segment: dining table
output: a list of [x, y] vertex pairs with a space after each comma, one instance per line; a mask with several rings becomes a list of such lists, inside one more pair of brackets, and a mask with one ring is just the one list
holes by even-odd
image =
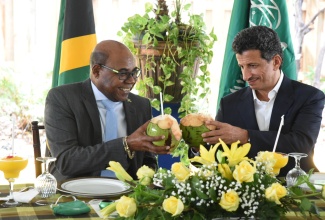
[[[11, 208], [5, 208], [1, 206], [4, 201], [0, 201], [0, 215], [0, 219], [7, 220], [27, 220], [50, 219], [67, 219], [71, 220], [75, 219], [82, 220], [97, 220], [104, 219], [97, 214], [99, 207], [94, 207], [92, 201], [102, 201], [97, 198], [75, 197], [78, 199], [85, 202], [89, 205], [90, 209], [90, 213], [72, 216], [54, 215], [53, 211], [49, 205], [38, 205], [35, 203], [38, 198], [36, 195], [29, 203], [24, 203], [20, 206]], [[315, 203], [319, 210], [319, 214], [321, 219], [325, 219], [325, 202], [322, 198], [315, 197], [310, 199]], [[287, 220], [293, 220], [306, 219], [297, 210], [294, 210], [298, 212], [290, 211], [283, 217], [280, 219]], [[27, 187], [31, 188], [35, 185], [32, 183], [28, 183], [24, 184], [14, 184], [14, 191], [18, 191]], [[0, 197], [8, 196], [8, 192], [9, 188], [8, 185], [0, 185]], [[58, 190], [51, 200], [54, 202], [62, 195], [68, 195], [65, 193]], [[73, 201], [70, 197], [63, 197], [59, 202], [64, 202]], [[108, 218], [113, 220], [113, 217]], [[313, 218], [306, 218], [311, 219]]]
[[[27, 220], [50, 219], [67, 219], [90, 220], [97, 220], [102, 219], [97, 213], [94, 208], [89, 203], [94, 200], [93, 198], [75, 197], [77, 199], [85, 202], [90, 208], [90, 213], [72, 216], [55, 215], [50, 205], [39, 205], [35, 202], [40, 199], [37, 195], [28, 203], [22, 203], [19, 207], [6, 208], [2, 207], [1, 204], [6, 201], [0, 201], [0, 215], [0, 219], [21, 220]], [[24, 184], [14, 184], [14, 190], [18, 191], [22, 189], [28, 189], [34, 187], [34, 183], [28, 183]], [[4, 197], [4, 196], [8, 195], [9, 188], [8, 185], [0, 185], [0, 197]], [[57, 190], [57, 193], [53, 196], [50, 199], [52, 203], [55, 203], [58, 198], [62, 195], [68, 195]], [[60, 202], [69, 202], [73, 201], [73, 198], [65, 197], [60, 198]]]

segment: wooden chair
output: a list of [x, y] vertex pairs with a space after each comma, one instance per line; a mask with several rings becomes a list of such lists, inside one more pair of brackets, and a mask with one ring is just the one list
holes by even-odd
[[41, 147], [39, 131], [41, 129], [45, 129], [44, 125], [38, 125], [38, 121], [32, 121], [32, 128], [33, 142], [34, 154], [35, 172], [37, 178], [42, 172], [42, 162], [36, 160], [37, 157], [41, 157]]

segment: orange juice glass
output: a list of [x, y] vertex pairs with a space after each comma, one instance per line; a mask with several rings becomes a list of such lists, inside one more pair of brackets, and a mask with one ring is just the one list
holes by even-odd
[[6, 156], [8, 157], [1, 158], [0, 161], [0, 170], [3, 171], [5, 177], [8, 181], [9, 182], [10, 192], [8, 201], [2, 204], [3, 207], [15, 207], [21, 205], [21, 203], [15, 201], [13, 197], [13, 187], [15, 179], [19, 177], [20, 171], [27, 167], [28, 161], [28, 159], [24, 157], [16, 156]]
[[17, 156], [12, 156], [14, 157], [7, 157], [0, 159], [0, 170], [3, 171], [4, 175], [6, 179], [14, 178], [18, 178], [21, 170], [22, 170], [26, 167], [28, 163], [28, 159], [26, 158], [21, 157]]

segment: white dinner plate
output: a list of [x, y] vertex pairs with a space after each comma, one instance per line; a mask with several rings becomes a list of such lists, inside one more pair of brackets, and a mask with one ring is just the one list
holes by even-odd
[[92, 177], [88, 178], [79, 178], [67, 180], [59, 184], [58, 185], [58, 190], [62, 192], [71, 194], [77, 196], [95, 198], [101, 198], [116, 197], [127, 193], [131, 191], [129, 186], [125, 183], [117, 179], [98, 177]]

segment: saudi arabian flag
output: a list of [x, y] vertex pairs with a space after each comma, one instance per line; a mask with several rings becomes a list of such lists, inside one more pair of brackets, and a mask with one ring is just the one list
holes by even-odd
[[291, 38], [286, 1], [282, 0], [234, 0], [231, 18], [229, 27], [225, 52], [219, 88], [218, 104], [217, 109], [218, 109], [221, 98], [228, 94], [232, 93], [246, 86], [246, 83], [243, 81], [241, 71], [239, 67], [234, 53], [232, 50], [232, 43], [237, 33], [243, 29], [251, 26], [264, 25], [276, 31], [280, 38], [284, 54], [282, 69], [285, 75], [294, 80], [296, 80], [297, 76], [294, 52]]
[[52, 87], [65, 84], [82, 81], [89, 77], [90, 67], [89, 65], [91, 53], [97, 42], [95, 31], [95, 27], [93, 9], [92, 0], [61, 0], [61, 4], [58, 28], [57, 38], [55, 59], [52, 82]]

